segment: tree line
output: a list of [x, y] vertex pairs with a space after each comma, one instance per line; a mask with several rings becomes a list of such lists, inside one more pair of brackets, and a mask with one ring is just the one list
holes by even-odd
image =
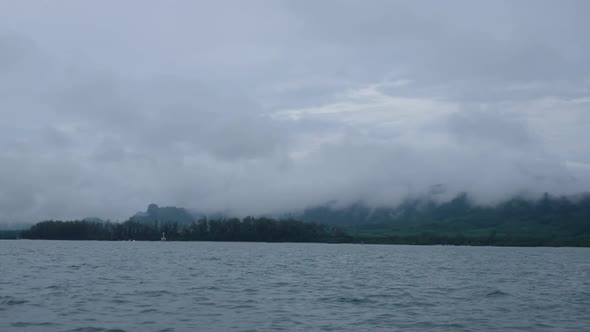
[[204, 219], [185, 225], [174, 222], [163, 222], [143, 223], [131, 220], [120, 223], [116, 222], [88, 221], [44, 221], [36, 224], [29, 229], [20, 232], [12, 231], [4, 238], [42, 239], [51, 240], [79, 240], [124, 241], [130, 240], [147, 241], [159, 241], [164, 232], [168, 241], [232, 241], [255, 242], [307, 242], [340, 243], [391, 244], [424, 245], [518, 246], [577, 246], [590, 247], [590, 237], [585, 235], [568, 237], [527, 234], [515, 235], [499, 234], [494, 231], [485, 235], [477, 235], [465, 233], [448, 234], [428, 232], [408, 234], [360, 234], [352, 235], [334, 226], [290, 220], [277, 220], [266, 218], [248, 218], [241, 219]]
[[151, 241], [160, 240], [164, 231], [167, 240], [180, 241], [322, 242], [430, 245], [435, 244], [458, 245], [529, 246], [581, 246], [590, 247], [590, 195], [586, 194], [573, 199], [545, 195], [537, 201], [515, 198], [493, 206], [480, 206], [473, 204], [466, 195], [461, 195], [448, 202], [437, 204], [431, 202], [409, 201], [395, 208], [371, 208], [361, 205], [353, 205], [346, 208], [337, 209], [326, 206], [308, 210], [302, 215], [284, 220], [263, 217], [238, 219], [219, 216], [193, 219], [186, 210], [172, 207], [159, 208], [153, 203], [146, 213], [135, 216], [124, 222], [105, 222], [98, 220], [72, 221], [46, 221], [38, 223], [24, 231], [0, 231], [0, 238], [13, 238], [71, 240], [138, 240]]
[[[357, 235], [361, 234], [381, 237], [390, 235], [397, 239], [405, 236], [417, 241], [426, 241], [425, 238], [433, 238], [428, 242], [445, 241], [450, 237], [455, 241], [461, 241], [462, 236], [469, 238], [477, 238], [479, 242], [494, 243], [500, 241], [533, 243], [545, 238], [542, 242], [561, 241], [568, 239], [587, 242], [590, 237], [590, 194], [585, 194], [578, 197], [557, 197], [546, 194], [538, 200], [529, 200], [522, 198], [514, 198], [495, 205], [484, 206], [473, 203], [467, 195], [462, 194], [449, 201], [438, 204], [430, 201], [418, 200], [408, 201], [394, 208], [386, 207], [373, 208], [362, 204], [357, 204], [341, 209], [336, 209], [325, 206], [306, 210], [301, 220], [338, 225]], [[534, 239], [526, 242], [525, 239]]]
[[231, 241], [266, 242], [351, 242], [352, 238], [343, 231], [336, 227], [314, 223], [307, 223], [295, 220], [277, 220], [269, 218], [258, 218], [248, 217], [243, 219], [234, 218], [209, 220], [204, 218], [189, 224], [180, 224], [176, 222], [158, 222], [146, 223], [130, 220], [121, 223], [113, 222], [87, 221], [57, 221], [53, 220], [40, 222], [34, 225], [29, 229], [21, 232], [19, 237], [27, 239], [75, 240], [100, 240], [121, 241], [130, 240], [153, 241], [160, 240], [163, 232], [168, 241]]

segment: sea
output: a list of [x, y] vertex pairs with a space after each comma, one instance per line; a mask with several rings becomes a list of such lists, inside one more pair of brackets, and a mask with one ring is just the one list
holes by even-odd
[[590, 331], [590, 248], [543, 248], [334, 244], [205, 242], [105, 242], [83, 241], [2, 240], [0, 244], [0, 331], [374, 331]]

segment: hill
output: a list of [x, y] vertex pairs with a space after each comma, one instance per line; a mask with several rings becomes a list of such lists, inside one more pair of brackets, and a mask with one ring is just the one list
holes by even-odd
[[336, 208], [326, 205], [305, 210], [298, 218], [304, 221], [342, 225], [352, 234], [361, 238], [378, 238], [384, 241], [388, 238], [395, 242], [395, 238], [419, 238], [429, 242], [444, 242], [444, 238], [462, 238], [493, 243], [500, 241], [515, 242], [527, 242], [558, 243], [564, 241], [590, 243], [590, 195], [574, 197], [553, 197], [547, 194], [537, 201], [515, 198], [501, 203], [495, 206], [480, 206], [472, 203], [467, 195], [463, 194], [446, 203], [438, 204], [431, 201], [417, 200], [408, 201], [394, 208], [382, 207], [372, 208], [362, 204], [354, 204], [344, 208]]
[[134, 215], [129, 219], [142, 223], [169, 222], [174, 222], [185, 225], [186, 224], [190, 224], [198, 219], [199, 216], [196, 216], [192, 214], [184, 208], [172, 207], [160, 207], [155, 204], [150, 204], [148, 207], [146, 212], [139, 212]]
[[[183, 208], [173, 207], [159, 207], [155, 204], [150, 204], [145, 212], [139, 212], [124, 223], [105, 222], [97, 218], [88, 218], [84, 221], [68, 222], [50, 222], [40, 223], [21, 233], [24, 237], [66, 239], [155, 239], [164, 231], [173, 238], [187, 240], [301, 241], [318, 241], [323, 238], [327, 241], [403, 244], [503, 245], [534, 246], [590, 246], [590, 194], [573, 197], [558, 197], [547, 194], [537, 200], [514, 198], [493, 206], [476, 205], [465, 193], [445, 203], [436, 203], [427, 199], [408, 200], [396, 207], [371, 207], [361, 203], [340, 207], [328, 204], [307, 209], [303, 212], [281, 217], [288, 222], [265, 217], [237, 219], [220, 216], [215, 217], [194, 214]], [[18, 231], [0, 233], [3, 238], [16, 238]], [[313, 229], [313, 233], [305, 233]]]

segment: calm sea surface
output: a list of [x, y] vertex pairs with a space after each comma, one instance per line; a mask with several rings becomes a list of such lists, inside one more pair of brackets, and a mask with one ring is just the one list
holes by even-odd
[[505, 248], [483, 247], [291, 244], [201, 242], [83, 242], [14, 240], [0, 242], [0, 331], [323, 331], [590, 331], [590, 249], [574, 248]]

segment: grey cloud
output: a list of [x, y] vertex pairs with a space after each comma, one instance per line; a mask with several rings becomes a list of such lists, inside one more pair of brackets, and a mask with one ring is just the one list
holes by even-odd
[[529, 149], [533, 148], [534, 140], [525, 124], [514, 118], [512, 114], [495, 111], [484, 111], [472, 110], [453, 114], [449, 120], [449, 130], [459, 141], [470, 140], [477, 140], [504, 145], [504, 148], [510, 148]]
[[[320, 60], [318, 64], [326, 72], [342, 78], [353, 77], [358, 81], [378, 77], [385, 79], [393, 75], [418, 79], [424, 84], [430, 84], [434, 94], [441, 84], [446, 86], [442, 92], [445, 96], [463, 99], [485, 100], [502, 98], [500, 93], [508, 83], [569, 80], [578, 83], [587, 78], [590, 73], [584, 63], [590, 52], [589, 43], [582, 42], [587, 23], [582, 13], [588, 10], [588, 4], [581, 1], [568, 1], [562, 4], [548, 1], [515, 3], [511, 2], [478, 3], [467, 1], [451, 1], [443, 4], [435, 1], [390, 1], [366, 3], [358, 1], [344, 1], [337, 4], [326, 2], [322, 4], [300, 2], [295, 6], [304, 23], [304, 35], [320, 44], [319, 48], [306, 47]], [[489, 90], [498, 91], [491, 95], [487, 94]]]
[[164, 5], [148, 1], [80, 3], [74, 0], [42, 5], [35, 11], [20, 2], [0, 3], [0, 221], [34, 221], [41, 218], [125, 217], [153, 202], [211, 211], [227, 210], [240, 215], [287, 211], [335, 200], [343, 204], [360, 200], [376, 205], [395, 205], [406, 197], [428, 194], [435, 185], [442, 184], [439, 199], [445, 200], [462, 191], [469, 191], [480, 203], [492, 203], [514, 194], [571, 193], [588, 190], [590, 184], [587, 115], [590, 104], [589, 44], [586, 40], [588, 3], [584, 1], [540, 1], [474, 3], [470, 1], [375, 1], [334, 1], [176, 2]]

